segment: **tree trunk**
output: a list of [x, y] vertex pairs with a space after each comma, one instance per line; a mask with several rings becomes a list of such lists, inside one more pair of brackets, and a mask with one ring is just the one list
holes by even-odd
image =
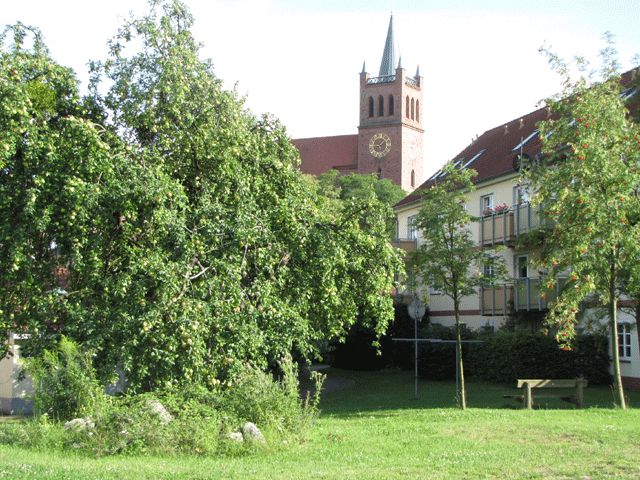
[[623, 387], [621, 378], [619, 354], [619, 344], [617, 320], [617, 309], [618, 299], [616, 293], [616, 280], [617, 276], [616, 261], [615, 255], [611, 262], [610, 268], [609, 287], [609, 316], [611, 337], [612, 353], [613, 374], [614, 380], [614, 393], [615, 401], [621, 409], [626, 409], [626, 405]]
[[[626, 404], [621, 377], [619, 354], [618, 327], [617, 326], [617, 298], [615, 298], [615, 292], [610, 291], [609, 314], [612, 351], [612, 357], [614, 388], [614, 394], [615, 400], [618, 406], [623, 409], [626, 409]], [[614, 296], [610, 294], [614, 292]]]
[[459, 382], [457, 395], [459, 401], [459, 405], [462, 410], [466, 410], [466, 389], [465, 385], [463, 364], [461, 334], [461, 328], [459, 316], [459, 300], [454, 299], [454, 307], [456, 330], [456, 360], [458, 367]]

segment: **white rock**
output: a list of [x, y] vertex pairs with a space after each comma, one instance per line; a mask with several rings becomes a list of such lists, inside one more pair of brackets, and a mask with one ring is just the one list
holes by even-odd
[[245, 441], [250, 442], [255, 442], [264, 443], [265, 439], [262, 433], [258, 427], [254, 423], [250, 422], [246, 422], [242, 427], [242, 434]]
[[147, 402], [147, 406], [152, 413], [158, 416], [162, 424], [167, 424], [173, 420], [173, 417], [167, 409], [163, 406], [161, 402], [155, 399], [149, 399]]
[[227, 438], [235, 442], [241, 443], [244, 441], [243, 434], [240, 432], [231, 432], [227, 434]]
[[66, 430], [81, 431], [93, 429], [95, 428], [95, 423], [91, 419], [87, 417], [88, 418], [76, 418], [69, 421], [64, 424], [64, 429]]

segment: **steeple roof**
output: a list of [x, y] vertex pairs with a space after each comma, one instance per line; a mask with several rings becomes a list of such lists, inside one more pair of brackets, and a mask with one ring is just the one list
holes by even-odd
[[385, 45], [380, 67], [379, 75], [380, 77], [387, 76], [395, 75], [396, 58], [395, 51], [395, 42], [393, 28], [393, 14], [391, 14], [389, 24]]

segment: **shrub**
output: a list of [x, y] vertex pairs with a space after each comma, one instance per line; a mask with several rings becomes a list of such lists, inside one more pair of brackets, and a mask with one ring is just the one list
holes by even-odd
[[385, 359], [382, 354], [382, 350], [373, 344], [378, 340], [372, 329], [364, 326], [359, 319], [350, 329], [348, 334], [344, 341], [339, 343], [335, 342], [331, 365], [336, 368], [361, 371], [376, 370], [380, 370], [386, 366]]
[[313, 393], [308, 395], [306, 399], [300, 398], [298, 371], [292, 359], [288, 357], [280, 361], [281, 377], [279, 381], [275, 379], [268, 373], [249, 365], [241, 366], [233, 381], [223, 392], [221, 400], [221, 408], [236, 420], [237, 426], [246, 421], [250, 421], [260, 426], [274, 429], [283, 434], [296, 434], [303, 435], [317, 416], [319, 400], [324, 376], [312, 371]]
[[537, 333], [517, 332], [499, 332], [495, 334], [483, 336], [484, 343], [470, 349], [468, 364], [474, 366], [470, 374], [480, 379], [493, 382], [508, 383], [514, 382], [518, 378], [575, 378], [582, 375], [593, 384], [605, 384], [609, 382], [609, 369], [608, 345], [606, 337], [601, 335], [577, 335], [573, 350], [567, 351], [561, 349], [552, 337]]
[[[405, 369], [413, 368], [413, 345], [408, 342], [395, 342], [392, 338], [414, 338], [414, 321], [407, 312], [407, 305], [397, 303], [394, 307], [395, 311], [394, 320], [384, 335], [379, 340], [379, 347], [375, 347], [376, 337], [372, 330], [364, 326], [360, 320], [351, 328], [344, 343], [335, 343], [331, 366], [338, 368], [363, 371], [370, 370], [378, 370], [391, 366]], [[427, 320], [426, 316], [419, 324], [419, 328]]]
[[[89, 356], [81, 353], [73, 343], [64, 338], [57, 352], [47, 352], [42, 359], [33, 360], [31, 372], [36, 372], [38, 389], [37, 394], [39, 410], [44, 413], [29, 421], [0, 425], [0, 443], [50, 449], [56, 448], [88, 452], [98, 456], [119, 454], [168, 455], [180, 454], [213, 455], [218, 453], [237, 454], [259, 447], [250, 443], [239, 444], [228, 439], [226, 433], [238, 430], [247, 420], [255, 423], [268, 436], [271, 446], [292, 436], [299, 438], [303, 436], [317, 416], [319, 399], [324, 376], [312, 372], [312, 393], [305, 398], [300, 397], [297, 367], [289, 357], [281, 361], [279, 379], [254, 367], [248, 366], [238, 367], [234, 381], [213, 391], [201, 386], [174, 387], [170, 390], [113, 398], [106, 403], [90, 366]], [[65, 429], [62, 422], [70, 417], [90, 416], [95, 426]], [[169, 422], [151, 408], [150, 403], [159, 401], [173, 417]], [[77, 397], [75, 403], [71, 397], [74, 391]]]
[[[455, 379], [456, 364], [455, 357], [455, 343], [433, 343], [421, 342], [418, 347], [418, 373], [420, 377], [433, 380], [450, 380]], [[446, 340], [455, 340], [456, 336], [455, 327], [447, 327], [436, 324], [431, 324], [421, 330], [419, 334], [419, 338], [430, 338]], [[473, 366], [469, 360], [469, 354], [471, 349], [475, 347], [467, 344], [463, 344], [462, 352], [465, 372], [469, 375], [473, 370]], [[461, 334], [462, 340], [473, 340], [477, 338], [477, 333], [462, 325]]]
[[[607, 384], [609, 380], [609, 363], [607, 338], [602, 335], [577, 335], [573, 350], [568, 351], [562, 350], [552, 337], [522, 331], [490, 333], [481, 333], [462, 328], [462, 340], [480, 339], [483, 343], [463, 344], [463, 359], [466, 376], [496, 383], [511, 383], [520, 378], [576, 378], [583, 375], [592, 384]], [[419, 376], [433, 380], [453, 380], [455, 376], [455, 344], [422, 343], [419, 347]], [[436, 338], [446, 340], [455, 340], [455, 328], [436, 325], [430, 325], [420, 332], [421, 338]]]
[[33, 378], [34, 394], [34, 412], [38, 415], [45, 414], [55, 420], [68, 420], [73, 418], [94, 415], [105, 405], [107, 398], [98, 381], [91, 361], [92, 357], [90, 352], [83, 352], [73, 341], [61, 336], [56, 350], [46, 350], [39, 356], [26, 359], [25, 364], [25, 371]]

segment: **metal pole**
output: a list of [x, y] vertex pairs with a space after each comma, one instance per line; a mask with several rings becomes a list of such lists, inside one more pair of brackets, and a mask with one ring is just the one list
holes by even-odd
[[414, 320], [414, 339], [415, 339], [414, 343], [415, 349], [414, 348], [415, 358], [415, 378], [414, 382], [415, 398], [418, 399], [418, 329], [417, 327], [418, 323], [417, 318], [417, 314]]

